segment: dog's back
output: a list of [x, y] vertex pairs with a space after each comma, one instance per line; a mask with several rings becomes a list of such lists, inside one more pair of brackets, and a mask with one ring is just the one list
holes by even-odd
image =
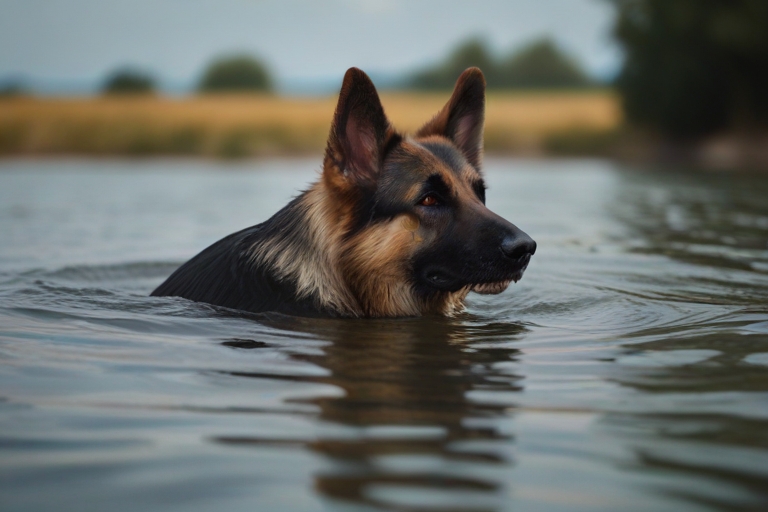
[[207, 248], [180, 267], [152, 292], [151, 296], [176, 296], [195, 301], [251, 312], [275, 311], [290, 314], [313, 316], [321, 313], [311, 301], [297, 299], [296, 288], [290, 281], [277, 281], [266, 268], [253, 264], [251, 248], [260, 242], [263, 235], [264, 225], [257, 225], [225, 237]]

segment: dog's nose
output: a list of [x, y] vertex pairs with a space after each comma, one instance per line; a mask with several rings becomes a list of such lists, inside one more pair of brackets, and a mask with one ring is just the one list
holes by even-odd
[[537, 243], [527, 236], [511, 236], [505, 238], [502, 242], [500, 247], [503, 254], [508, 258], [514, 260], [518, 260], [527, 255], [531, 256], [536, 252]]

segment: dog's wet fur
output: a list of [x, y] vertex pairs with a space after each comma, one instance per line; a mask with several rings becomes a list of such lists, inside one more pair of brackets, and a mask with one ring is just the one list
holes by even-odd
[[521, 277], [537, 247], [534, 241], [518, 228], [485, 207], [485, 185], [481, 172], [483, 127], [485, 103], [485, 80], [479, 68], [468, 68], [459, 78], [449, 102], [412, 137], [396, 132], [387, 119], [373, 83], [363, 71], [351, 67], [344, 77], [323, 163], [322, 177], [266, 222], [240, 231], [216, 242], [176, 270], [152, 295], [182, 297], [195, 301], [253, 312], [273, 311], [303, 316], [392, 317], [432, 314], [451, 315], [461, 310], [468, 292], [499, 293]]

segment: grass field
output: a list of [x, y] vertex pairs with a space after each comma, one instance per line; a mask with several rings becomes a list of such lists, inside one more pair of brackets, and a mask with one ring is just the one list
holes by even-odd
[[[70, 99], [21, 97], [0, 99], [0, 156], [31, 155], [95, 155], [138, 156], [167, 155], [235, 158], [252, 156], [319, 152], [324, 149], [336, 98], [295, 98], [253, 95], [201, 96], [178, 99], [163, 97], [102, 97]], [[618, 98], [609, 91], [583, 92], [513, 92], [488, 94], [486, 117], [486, 147], [488, 151], [527, 154], [578, 151], [583, 145], [615, 131], [621, 122]], [[420, 93], [384, 93], [382, 99], [386, 112], [398, 129], [412, 131], [434, 115], [447, 100], [448, 94]]]

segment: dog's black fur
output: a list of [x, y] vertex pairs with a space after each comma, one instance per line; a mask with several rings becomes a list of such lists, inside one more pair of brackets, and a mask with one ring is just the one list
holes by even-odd
[[266, 222], [233, 234], [212, 245], [176, 270], [152, 295], [173, 296], [251, 312], [275, 311], [294, 315], [370, 317], [401, 316], [435, 313], [448, 315], [460, 310], [467, 292], [498, 293], [521, 277], [537, 246], [529, 236], [485, 207], [485, 187], [481, 173], [485, 83], [481, 71], [472, 67], [462, 74], [447, 105], [411, 138], [395, 132], [386, 117], [373, 84], [363, 72], [353, 67], [345, 75], [326, 150], [322, 178]]

